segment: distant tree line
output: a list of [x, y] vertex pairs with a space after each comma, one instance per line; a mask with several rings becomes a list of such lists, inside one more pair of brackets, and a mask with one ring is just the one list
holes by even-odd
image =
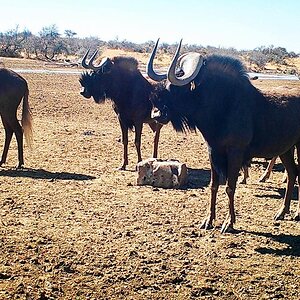
[[82, 39], [76, 37], [77, 34], [71, 30], [65, 30], [63, 35], [60, 34], [56, 25], [50, 25], [52, 26], [43, 27], [37, 36], [33, 34], [28, 30], [19, 31], [18, 27], [15, 28], [6, 32], [0, 32], [0, 56], [9, 57], [21, 57], [54, 60], [58, 59], [60, 54], [69, 55], [79, 55], [81, 50], [85, 48], [92, 47], [97, 48], [102, 42], [97, 38], [93, 37]]
[[[126, 40], [121, 41], [117, 38], [109, 41], [104, 41], [96, 37], [78, 38], [76, 32], [69, 30], [65, 30], [63, 35], [60, 34], [56, 25], [51, 25], [42, 28], [38, 35], [34, 35], [28, 30], [19, 31], [19, 27], [4, 32], [0, 32], [0, 56], [9, 57], [21, 57], [54, 60], [59, 59], [60, 55], [82, 57], [87, 48], [95, 49], [99, 49], [104, 47], [114, 49], [119, 49], [136, 52], [145, 53], [150, 52], [153, 46], [153, 41], [151, 41], [140, 44], [133, 43]], [[252, 50], [244, 51], [246, 50], [239, 51], [233, 48], [208, 47], [204, 47], [200, 45], [183, 45], [183, 51], [194, 51], [206, 54], [223, 54], [242, 57], [250, 64], [255, 64], [260, 69], [264, 69], [267, 63], [275, 63], [286, 64], [286, 59], [289, 58], [299, 57], [300, 55], [293, 52], [288, 52], [284, 47], [264, 46]], [[173, 55], [176, 48], [176, 44], [170, 45], [163, 42], [160, 46], [160, 51], [167, 54]]]

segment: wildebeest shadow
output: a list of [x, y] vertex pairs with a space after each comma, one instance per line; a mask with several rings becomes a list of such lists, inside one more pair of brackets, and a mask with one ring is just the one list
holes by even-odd
[[200, 189], [208, 186], [210, 182], [210, 177], [211, 175], [210, 170], [204, 169], [198, 169], [188, 168], [188, 178], [187, 183], [185, 187], [187, 189]]
[[[270, 198], [275, 199], [283, 199], [285, 194], [286, 189], [284, 188], [272, 188], [273, 191], [274, 189], [274, 194], [270, 195], [271, 194], [262, 194], [260, 195], [256, 194], [255, 197], [260, 198], [266, 199]], [[293, 190], [292, 196], [292, 200], [297, 200], [298, 198], [298, 188], [296, 185]]]
[[[253, 159], [251, 163], [251, 165], [257, 165], [262, 167], [264, 171], [266, 169], [270, 161], [271, 160], [263, 160]], [[274, 165], [272, 169], [272, 172], [284, 172], [285, 170], [284, 166], [283, 165], [280, 160], [281, 159], [277, 159], [277, 161]]]
[[21, 168], [23, 169], [8, 169], [0, 170], [0, 176], [18, 177], [31, 178], [37, 179], [56, 180], [77, 180], [79, 181], [95, 179], [96, 177], [88, 175], [82, 174], [63, 172], [52, 172], [42, 169]]
[[255, 249], [258, 253], [265, 254], [271, 254], [281, 256], [293, 256], [300, 257], [300, 236], [298, 235], [293, 235], [283, 234], [275, 235], [271, 233], [264, 233], [260, 232], [248, 231], [249, 234], [266, 237], [272, 239], [273, 241], [281, 243], [286, 245], [286, 248], [282, 249], [274, 249], [270, 247], [260, 247]]

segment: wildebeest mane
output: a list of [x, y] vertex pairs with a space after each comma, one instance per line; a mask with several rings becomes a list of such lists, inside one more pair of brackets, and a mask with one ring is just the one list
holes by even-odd
[[79, 81], [83, 87], [84, 86], [87, 84], [90, 84], [88, 83], [92, 80], [91, 79], [92, 74], [90, 72], [86, 71], [82, 72], [80, 76]]
[[215, 55], [211, 55], [207, 57], [206, 56], [204, 67], [203, 69], [208, 69], [210, 73], [217, 74], [223, 77], [225, 76], [229, 76], [232, 78], [249, 79], [246, 68], [242, 62], [234, 57], [230, 56]]
[[112, 58], [112, 60], [116, 66], [119, 66], [120, 68], [125, 69], [131, 71], [137, 71], [138, 67], [138, 62], [135, 58], [131, 57], [126, 57], [119, 56]]

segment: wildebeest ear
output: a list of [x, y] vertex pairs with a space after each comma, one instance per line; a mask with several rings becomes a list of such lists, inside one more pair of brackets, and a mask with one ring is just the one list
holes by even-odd
[[100, 64], [101, 68], [101, 70], [103, 74], [108, 73], [111, 71], [111, 66], [112, 68], [113, 63], [108, 57], [104, 57], [106, 58], [103, 58]]

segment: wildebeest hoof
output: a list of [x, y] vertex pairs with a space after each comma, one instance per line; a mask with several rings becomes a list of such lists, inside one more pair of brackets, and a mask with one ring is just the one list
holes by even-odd
[[221, 228], [221, 232], [222, 234], [225, 233], [235, 233], [236, 231], [233, 227], [233, 225], [227, 222], [224, 222]]
[[299, 214], [295, 214], [294, 219], [294, 220], [299, 222], [300, 220], [300, 215]]
[[224, 233], [238, 233], [238, 230], [234, 229], [233, 226], [234, 225], [224, 225], [224, 223], [221, 229], [221, 233], [223, 234]]
[[121, 170], [126, 170], [126, 165], [123, 165], [117, 169], [120, 170], [123, 171]]
[[263, 177], [259, 178], [258, 182], [266, 182], [267, 178], [268, 177], [262, 176]]
[[19, 164], [16, 166], [16, 170], [20, 170], [24, 169], [24, 164]]
[[285, 211], [280, 211], [282, 210], [278, 211], [276, 215], [275, 214], [274, 219], [275, 221], [284, 220], [285, 213], [283, 212]]
[[214, 228], [213, 227], [212, 223], [209, 219], [205, 219], [202, 223], [200, 227], [200, 229], [210, 230]]

